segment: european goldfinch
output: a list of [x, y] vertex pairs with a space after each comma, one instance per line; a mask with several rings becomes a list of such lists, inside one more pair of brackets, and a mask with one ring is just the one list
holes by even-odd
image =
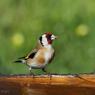
[[16, 61], [14, 62], [20, 62], [26, 64], [29, 68], [29, 69], [32, 74], [31, 70], [34, 69], [42, 69], [42, 71], [46, 72], [45, 68], [48, 63], [50, 63], [54, 56], [55, 52], [53, 47], [52, 46], [53, 39], [54, 41], [57, 37], [50, 32], [47, 32], [45, 33], [41, 36], [39, 37], [36, 48], [29, 53], [26, 57], [22, 57], [20, 58]]

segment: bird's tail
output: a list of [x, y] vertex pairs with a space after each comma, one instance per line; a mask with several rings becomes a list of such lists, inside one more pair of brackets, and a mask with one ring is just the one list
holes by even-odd
[[20, 63], [25, 64], [26, 62], [26, 60], [24, 59], [19, 59], [13, 62], [16, 63]]

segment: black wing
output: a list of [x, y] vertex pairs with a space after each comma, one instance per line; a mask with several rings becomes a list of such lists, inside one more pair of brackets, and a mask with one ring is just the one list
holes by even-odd
[[35, 55], [37, 52], [33, 52], [27, 57], [33, 59]]
[[36, 49], [35, 49], [25, 58], [29, 58], [33, 59], [35, 56], [38, 50]]
[[28, 54], [28, 56], [26, 56], [18, 58], [19, 59], [25, 59], [25, 60], [29, 58], [33, 59], [37, 52], [37, 50], [35, 48], [33, 51]]

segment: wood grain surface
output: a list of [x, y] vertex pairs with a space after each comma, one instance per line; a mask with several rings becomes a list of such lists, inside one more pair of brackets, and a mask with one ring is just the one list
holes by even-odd
[[0, 95], [95, 95], [95, 74], [81, 74], [77, 75], [40, 75], [36, 76], [28, 75], [0, 75]]

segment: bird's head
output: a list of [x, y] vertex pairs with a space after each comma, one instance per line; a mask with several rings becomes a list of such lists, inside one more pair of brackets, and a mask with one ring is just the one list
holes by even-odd
[[43, 45], [41, 46], [44, 46], [51, 45], [53, 41], [54, 40], [58, 37], [54, 35], [50, 32], [48, 32], [44, 33], [42, 36], [41, 35], [39, 39], [41, 44]]

